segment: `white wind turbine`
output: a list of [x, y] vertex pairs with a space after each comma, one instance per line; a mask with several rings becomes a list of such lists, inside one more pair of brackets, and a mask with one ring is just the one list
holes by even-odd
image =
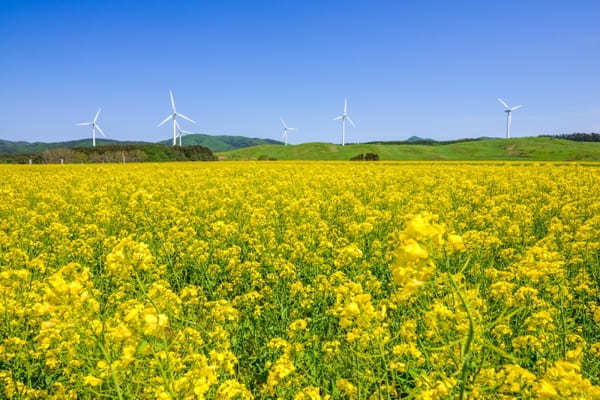
[[92, 128], [92, 137], [93, 147], [97, 146], [96, 145], [96, 129], [100, 132], [103, 137], [107, 137], [101, 129], [97, 122], [99, 115], [101, 111], [101, 107], [95, 115], [94, 119], [90, 122], [77, 123], [76, 125], [79, 126], [91, 126]]
[[172, 109], [172, 113], [167, 116], [158, 126], [159, 127], [165, 123], [170, 119], [174, 120], [173, 121], [173, 146], [177, 145], [176, 144], [177, 123], [176, 120], [177, 117], [180, 117], [193, 123], [196, 123], [192, 119], [180, 113], [178, 113], [177, 114], [174, 100], [173, 95], [171, 90], [169, 90], [171, 105]]
[[285, 121], [281, 118], [280, 119], [283, 129], [284, 146], [288, 144], [288, 131], [296, 131], [296, 128], [291, 128], [286, 125]]
[[193, 134], [193, 132], [188, 131], [181, 129], [179, 123], [175, 122], [176, 128], [178, 132], [179, 141], [179, 145], [181, 148], [182, 144], [182, 136], [185, 134]]
[[510, 130], [512, 118], [512, 112], [522, 107], [522, 105], [519, 105], [511, 108], [503, 99], [499, 98], [497, 100], [505, 107], [505, 111], [507, 114], [506, 136], [507, 139], [511, 138], [510, 137]]
[[345, 124], [346, 120], [354, 127], [356, 126], [355, 125], [352, 120], [348, 115], [347, 110], [347, 99], [345, 99], [344, 108], [344, 109], [343, 113], [333, 119], [334, 120], [341, 120], [342, 130], [342, 146], [346, 145], [345, 144]]

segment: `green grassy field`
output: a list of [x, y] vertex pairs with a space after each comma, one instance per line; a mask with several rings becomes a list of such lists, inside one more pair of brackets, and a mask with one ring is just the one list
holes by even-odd
[[502, 139], [489, 139], [449, 144], [428, 145], [353, 144], [344, 146], [325, 143], [309, 143], [285, 146], [279, 145], [261, 145], [224, 152], [216, 154], [222, 159], [233, 160], [248, 160], [268, 157], [280, 160], [348, 160], [355, 155], [363, 153], [377, 153], [381, 160], [546, 160], [569, 161], [591, 161], [600, 160], [600, 143], [590, 142], [577, 142], [558, 139], [539, 137], [532, 138]]

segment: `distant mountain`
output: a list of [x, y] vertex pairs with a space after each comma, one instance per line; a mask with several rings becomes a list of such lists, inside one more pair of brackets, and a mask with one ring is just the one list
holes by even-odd
[[498, 138], [486, 137], [470, 138], [466, 138], [451, 140], [443, 140], [443, 141], [427, 138], [423, 138], [415, 136], [412, 136], [406, 140], [398, 141], [376, 141], [366, 142], [363, 144], [371, 144], [394, 145], [428, 145], [432, 146], [443, 145], [458, 143], [469, 142], [483, 140], [492, 140]]
[[[191, 145], [199, 145], [207, 147], [214, 152], [220, 152], [266, 144], [282, 144], [284, 143], [276, 140], [268, 139], [252, 138], [241, 136], [219, 135], [195, 134], [183, 135], [182, 145], [186, 146]], [[159, 143], [166, 144], [171, 144], [173, 140], [166, 140]]]
[[408, 142], [421, 142], [419, 143], [426, 142], [435, 142], [435, 140], [433, 139], [427, 138], [423, 138], [416, 136], [411, 136], [405, 141]]
[[[200, 145], [207, 147], [212, 151], [219, 152], [266, 144], [284, 144], [276, 140], [266, 139], [251, 138], [240, 136], [233, 136], [223, 135], [217, 136], [201, 134], [193, 134], [184, 136], [182, 142], [184, 146]], [[47, 150], [61, 148], [71, 148], [92, 147], [92, 139], [87, 139], [59, 142], [34, 142], [0, 140], [0, 155], [19, 154], [30, 154], [39, 153]], [[96, 139], [97, 146], [116, 145], [144, 145], [153, 143], [141, 141], [122, 141], [107, 139]], [[171, 139], [159, 142], [162, 144], [172, 144]]]

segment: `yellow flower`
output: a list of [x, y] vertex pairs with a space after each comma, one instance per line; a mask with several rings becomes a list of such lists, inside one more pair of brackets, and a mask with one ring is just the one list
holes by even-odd
[[277, 360], [270, 369], [267, 379], [267, 386], [270, 392], [274, 393], [276, 387], [288, 376], [295, 371], [296, 368], [288, 356], [284, 354], [284, 355]]
[[244, 385], [235, 380], [231, 379], [227, 380], [220, 385], [216, 393], [216, 400], [251, 400], [254, 398], [252, 395]]
[[462, 239], [459, 235], [454, 234], [450, 234], [449, 236], [448, 234], [448, 243], [450, 244], [451, 248], [457, 251], [461, 251], [461, 252], [466, 250]]
[[355, 399], [358, 395], [358, 391], [356, 387], [349, 381], [341, 378], [336, 381], [336, 388], [342, 392], [347, 398], [351, 399]]
[[102, 380], [93, 376], [89, 375], [88, 375], [83, 378], [83, 382], [86, 386], [87, 385], [94, 387], [98, 386], [102, 384]]
[[[74, 399], [95, 396], [176, 399], [305, 399], [448, 399], [453, 398], [600, 399], [598, 327], [600, 320], [597, 256], [600, 252], [600, 168], [593, 163], [399, 162], [372, 164], [309, 162], [128, 163], [111, 164], [109, 149], [101, 156], [83, 154], [83, 165], [0, 165], [0, 398]], [[95, 156], [106, 164], [84, 165]], [[52, 152], [39, 156], [50, 162]], [[134, 158], [134, 149], [123, 154]]]

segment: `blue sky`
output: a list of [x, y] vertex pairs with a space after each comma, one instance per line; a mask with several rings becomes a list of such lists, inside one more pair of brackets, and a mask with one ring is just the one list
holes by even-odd
[[299, 131], [290, 134], [290, 142], [339, 141], [341, 127], [331, 119], [342, 111], [344, 97], [348, 97], [350, 114], [358, 126], [348, 131], [349, 141], [405, 139], [412, 135], [441, 139], [504, 135], [504, 116], [498, 95], [512, 104], [525, 104], [513, 117], [513, 136], [600, 131], [600, 1], [439, 1], [417, 2], [389, 1], [67, 1], [1, 0], [0, 5], [0, 139], [42, 141], [70, 140], [85, 137], [90, 132], [74, 123], [90, 120], [99, 106], [104, 107], [99, 122], [111, 138], [157, 141], [170, 138], [170, 128], [156, 126], [169, 112], [168, 90], [173, 89], [178, 110], [198, 121], [196, 125], [187, 124], [186, 129], [204, 133], [281, 138], [279, 116]]

